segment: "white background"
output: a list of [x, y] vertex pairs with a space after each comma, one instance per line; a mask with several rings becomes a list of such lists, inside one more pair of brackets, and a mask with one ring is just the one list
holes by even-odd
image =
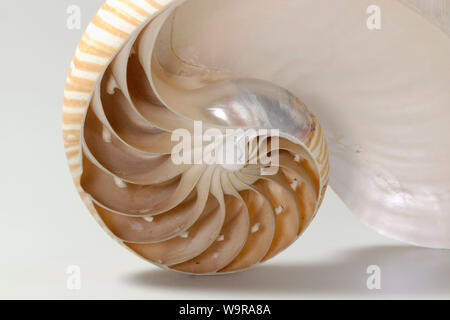
[[[84, 29], [103, 1], [99, 0], [0, 1], [0, 29], [2, 42], [0, 52], [0, 86], [1, 108], [0, 139], [1, 150], [0, 165], [0, 298], [78, 299], [83, 298], [147, 299], [251, 299], [356, 298], [450, 298], [450, 255], [449, 251], [418, 248], [387, 239], [364, 226], [345, 207], [331, 189], [316, 219], [301, 239], [273, 260], [255, 269], [240, 274], [212, 277], [187, 276], [160, 270], [130, 253], [111, 240], [94, 221], [76, 193], [65, 161], [61, 130], [61, 108], [64, 85], [70, 61]], [[68, 30], [66, 26], [66, 8], [72, 4], [80, 6], [82, 13], [82, 30]], [[79, 265], [82, 273], [82, 288], [77, 291], [68, 290], [66, 270], [69, 265]], [[368, 290], [366, 268], [371, 265], [378, 265], [381, 269], [381, 290]]]

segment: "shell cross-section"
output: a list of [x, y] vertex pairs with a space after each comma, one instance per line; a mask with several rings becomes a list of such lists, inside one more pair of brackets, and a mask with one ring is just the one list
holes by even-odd
[[[64, 134], [66, 150], [75, 182], [83, 199], [94, 216], [112, 237], [143, 258], [159, 266], [186, 273], [209, 274], [239, 271], [270, 259], [295, 241], [313, 219], [323, 198], [329, 173], [327, 145], [318, 122], [301, 101], [286, 90], [266, 81], [249, 78], [224, 70], [201, 67], [182, 60], [171, 50], [172, 19], [176, 6], [164, 8], [155, 1], [107, 1], [89, 27], [77, 50], [66, 86], [64, 105]], [[225, 137], [231, 132], [244, 133], [243, 154], [240, 164], [198, 161], [193, 156], [180, 163], [174, 162], [174, 152], [180, 145], [176, 132], [184, 132], [193, 139], [187, 145], [194, 156], [199, 146], [203, 152], [213, 145], [205, 136], [211, 129]], [[221, 143], [218, 149], [228, 151], [229, 144]], [[230, 143], [233, 151], [238, 143]], [[198, 137], [201, 144], [194, 144]]]

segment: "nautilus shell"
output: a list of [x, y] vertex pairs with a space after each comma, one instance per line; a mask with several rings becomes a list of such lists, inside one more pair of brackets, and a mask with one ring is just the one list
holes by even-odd
[[[108, 0], [89, 25], [76, 51], [65, 88], [63, 123], [65, 147], [74, 180], [85, 203], [102, 227], [116, 240], [145, 259], [164, 268], [192, 274], [217, 274], [244, 270], [271, 258], [294, 242], [308, 226], [319, 208], [329, 183], [351, 210], [379, 232], [398, 239], [424, 246], [450, 248], [450, 45], [447, 1], [377, 1], [383, 15], [381, 29], [372, 31], [365, 25], [371, 1], [279, 0]], [[198, 150], [202, 161], [203, 150], [238, 150], [241, 162], [174, 161], [174, 150], [180, 146], [180, 130], [193, 139], [184, 145], [191, 151], [186, 159], [193, 160]], [[235, 132], [231, 144], [204, 138], [212, 129], [226, 137]]]

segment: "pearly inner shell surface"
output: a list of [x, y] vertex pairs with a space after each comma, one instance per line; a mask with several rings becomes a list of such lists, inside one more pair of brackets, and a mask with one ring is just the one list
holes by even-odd
[[[305, 230], [320, 206], [328, 181], [350, 209], [366, 223], [385, 235], [419, 245], [450, 248], [450, 142], [447, 122], [450, 118], [450, 56], [448, 1], [377, 1], [382, 13], [381, 30], [369, 30], [366, 25], [368, 1], [289, 0], [276, 2], [265, 0], [189, 0], [185, 1], [149, 0], [108, 0], [88, 27], [77, 49], [66, 84], [63, 125], [66, 151], [75, 182], [85, 203], [102, 226], [118, 241], [144, 258], [162, 267], [186, 273], [211, 274], [242, 270], [269, 259], [288, 246]], [[171, 138], [174, 131], [182, 127], [191, 133], [199, 120], [206, 128], [263, 129], [280, 129], [279, 144], [272, 143], [271, 137], [261, 137], [255, 142], [258, 148], [266, 141], [265, 154], [279, 153], [279, 171], [274, 175], [261, 175], [261, 166], [174, 165], [170, 156], [174, 143]], [[330, 149], [330, 166], [325, 135]], [[309, 113], [302, 100], [317, 117]]]

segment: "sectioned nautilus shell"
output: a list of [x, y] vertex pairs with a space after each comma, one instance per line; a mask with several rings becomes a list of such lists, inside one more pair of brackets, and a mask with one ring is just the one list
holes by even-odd
[[[423, 246], [450, 248], [450, 53], [448, 1], [376, 1], [382, 12], [382, 27], [372, 31], [366, 26], [367, 10], [372, 1], [332, 0], [107, 0], [89, 26], [77, 49], [66, 84], [63, 120], [64, 140], [71, 171], [81, 196], [96, 219], [113, 238], [145, 259], [164, 268], [194, 274], [217, 274], [243, 270], [270, 259], [294, 242], [308, 226], [320, 207], [328, 182], [352, 211], [366, 223], [387, 236]], [[242, 144], [250, 150], [239, 165], [211, 162], [174, 163], [173, 151], [177, 144], [174, 133], [181, 129], [195, 137], [213, 129], [223, 132], [230, 129], [256, 133]], [[276, 156], [276, 165], [258, 160]], [[200, 123], [204, 126], [199, 133], [195, 126]], [[202, 149], [211, 144], [201, 140]]]

